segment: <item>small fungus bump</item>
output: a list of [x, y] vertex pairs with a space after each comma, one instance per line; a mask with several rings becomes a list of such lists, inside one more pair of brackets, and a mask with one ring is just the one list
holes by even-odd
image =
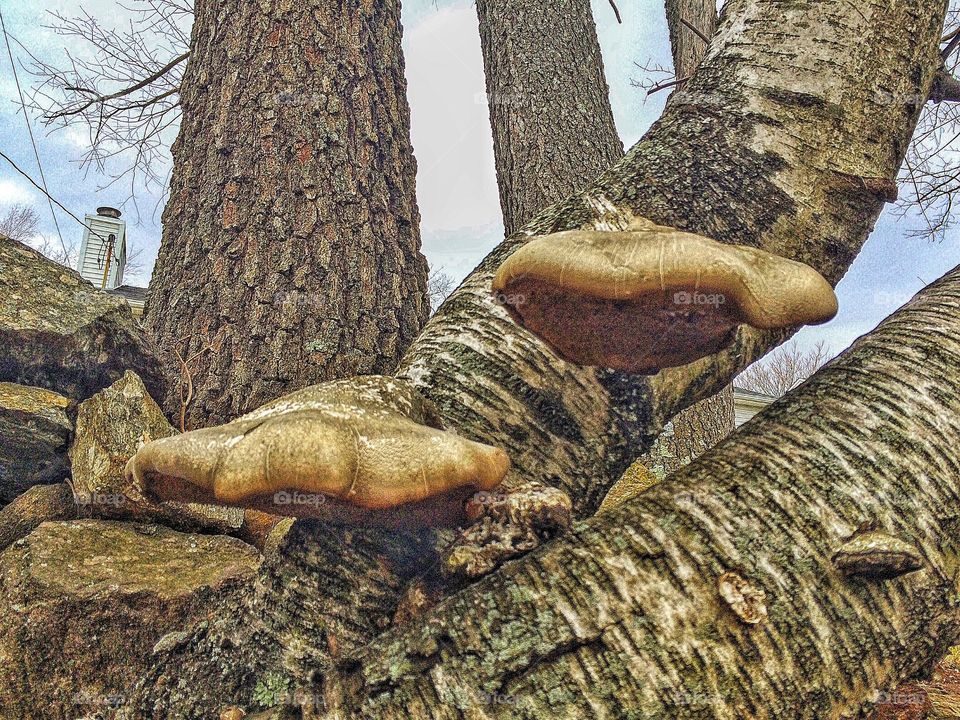
[[839, 547], [833, 556], [832, 561], [839, 571], [845, 575], [881, 579], [888, 579], [919, 570], [923, 567], [923, 559], [917, 549], [906, 541], [879, 530], [867, 529], [859, 530]]
[[738, 325], [747, 324], [760, 329], [775, 329], [827, 322], [837, 313], [837, 299], [829, 283], [812, 267], [751, 247], [732, 245], [639, 219], [626, 231], [571, 230], [533, 238], [517, 250], [499, 267], [492, 284], [493, 291], [515, 320], [550, 345], [562, 358], [581, 365], [605, 367], [651, 375], [663, 368], [684, 365], [731, 345]]
[[718, 590], [721, 597], [742, 622], [752, 625], [759, 624], [766, 620], [768, 613], [765, 602], [766, 598], [765, 592], [752, 584], [734, 572], [726, 572], [718, 578]]

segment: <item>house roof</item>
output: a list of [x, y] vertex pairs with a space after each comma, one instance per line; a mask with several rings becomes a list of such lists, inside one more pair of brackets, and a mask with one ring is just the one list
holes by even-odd
[[738, 387], [734, 387], [735, 396], [745, 400], [752, 400], [764, 402], [771, 402], [777, 399], [776, 397], [766, 394]]
[[147, 288], [143, 287], [128, 285], [120, 285], [105, 292], [123, 297], [129, 301], [139, 302], [141, 303], [145, 302], [146, 296]]

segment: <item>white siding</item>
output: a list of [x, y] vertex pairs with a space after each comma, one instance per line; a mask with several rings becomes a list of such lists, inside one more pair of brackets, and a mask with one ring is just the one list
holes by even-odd
[[739, 388], [734, 388], [735, 427], [739, 427], [745, 423], [777, 399], [774, 397], [743, 390]]
[[85, 215], [87, 228], [84, 232], [78, 268], [80, 274], [98, 288], [102, 288], [106, 258], [106, 239], [112, 234], [116, 236], [106, 288], [113, 288], [122, 283], [123, 268], [119, 261], [125, 258], [125, 224], [123, 220], [96, 215]]
[[738, 428], [758, 413], [761, 408], [753, 406], [748, 407], [735, 402], [735, 426]]

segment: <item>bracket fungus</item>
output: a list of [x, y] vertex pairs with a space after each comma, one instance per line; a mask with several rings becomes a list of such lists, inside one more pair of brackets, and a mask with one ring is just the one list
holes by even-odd
[[829, 283], [812, 267], [751, 247], [727, 244], [639, 218], [625, 231], [571, 230], [533, 238], [507, 258], [495, 275], [491, 288], [516, 321], [541, 338], [564, 359], [581, 365], [605, 367], [651, 375], [663, 368], [684, 365], [731, 345], [737, 325], [746, 324], [764, 330], [827, 322], [837, 313], [837, 299]]
[[474, 492], [496, 488], [510, 466], [505, 451], [463, 438], [442, 428], [436, 409], [406, 382], [388, 377], [370, 376], [315, 385], [287, 395], [229, 423], [146, 443], [127, 464], [126, 474], [156, 500], [186, 500], [243, 507], [291, 517], [312, 517], [351, 524], [396, 527], [454, 525], [465, 520], [464, 503]]

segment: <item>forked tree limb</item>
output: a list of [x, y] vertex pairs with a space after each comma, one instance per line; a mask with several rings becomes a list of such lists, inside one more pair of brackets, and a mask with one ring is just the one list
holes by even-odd
[[[808, 381], [714, 450], [628, 504], [578, 525], [571, 533], [462, 592], [426, 616], [375, 640], [343, 676], [330, 678], [330, 702], [353, 717], [444, 718], [478, 712], [477, 717], [853, 718], [878, 693], [931, 666], [960, 634], [956, 577], [960, 558], [960, 426], [960, 268], [956, 268]], [[840, 546], [865, 522], [906, 543], [922, 556], [922, 569], [892, 578], [845, 575], [832, 561]], [[765, 595], [766, 619], [750, 625], [721, 596], [717, 581], [731, 572]]]
[[736, 373], [783, 340], [785, 336], [742, 329], [730, 349], [691, 364], [644, 378], [584, 368], [561, 362], [542, 342], [514, 324], [490, 293], [490, 281], [499, 264], [530, 236], [578, 228], [623, 229], [637, 216], [730, 243], [749, 245], [811, 265], [835, 285], [856, 256], [888, 198], [923, 103], [940, 62], [938, 47], [945, 9], [942, 0], [913, 0], [890, 7], [882, 0], [852, 5], [845, 0], [784, 5], [774, 0], [732, 0], [725, 7], [716, 41], [692, 78], [673, 97], [662, 118], [626, 156], [585, 190], [544, 211], [492, 252], [441, 307], [407, 353], [398, 370], [436, 403], [448, 422], [473, 439], [506, 448], [514, 463], [513, 481], [538, 480], [567, 491], [580, 515], [594, 510], [612, 483], [660, 432], [664, 423], [682, 409], [719, 391]]

